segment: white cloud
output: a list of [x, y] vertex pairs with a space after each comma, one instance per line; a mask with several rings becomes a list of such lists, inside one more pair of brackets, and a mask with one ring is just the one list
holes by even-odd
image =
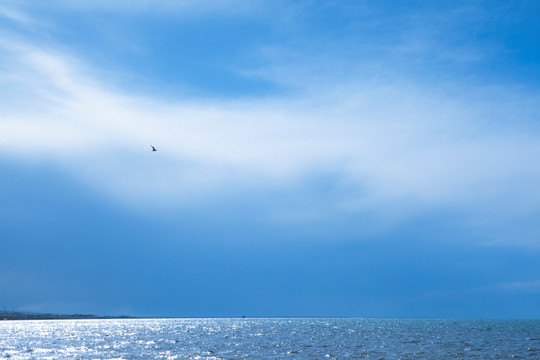
[[[70, 163], [68, 167], [77, 172], [83, 171], [78, 164], [80, 158], [86, 158], [85, 169], [91, 162], [94, 173], [109, 172], [103, 185], [124, 188], [123, 181], [132, 183], [133, 196], [146, 188], [147, 179], [139, 171], [139, 161], [152, 143], [160, 149], [151, 160], [154, 167], [167, 166], [159, 192], [169, 195], [186, 191], [185, 181], [190, 182], [188, 193], [203, 184], [220, 188], [223, 183], [236, 182], [294, 181], [311, 172], [342, 171], [366, 188], [368, 196], [351, 200], [349, 205], [408, 199], [431, 205], [471, 203], [502, 197], [507, 201], [522, 194], [522, 201], [538, 201], [537, 193], [523, 195], [523, 186], [531, 187], [540, 176], [540, 172], [530, 166], [540, 154], [538, 135], [483, 125], [488, 107], [496, 106], [499, 113], [509, 117], [526, 115], [518, 104], [504, 104], [504, 93], [493, 92], [493, 101], [473, 104], [435, 94], [426, 95], [422, 89], [400, 84], [384, 85], [355, 83], [323, 90], [309, 97], [223, 102], [201, 100], [171, 104], [155, 99], [138, 97], [106, 88], [100, 81], [90, 77], [78, 63], [60, 55], [27, 46], [11, 53], [21, 61], [15, 81], [34, 95], [2, 115], [1, 131], [12, 156], [47, 156], [57, 161]], [[29, 104], [39, 104], [39, 111], [33, 112]], [[122, 165], [115, 163], [115, 156], [121, 156]]]

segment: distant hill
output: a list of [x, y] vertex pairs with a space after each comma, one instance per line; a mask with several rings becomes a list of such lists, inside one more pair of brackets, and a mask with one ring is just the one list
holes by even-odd
[[133, 318], [128, 316], [106, 316], [90, 314], [60, 314], [42, 313], [24, 312], [4, 311], [0, 311], [0, 321], [3, 320], [51, 320], [74, 319], [120, 319]]

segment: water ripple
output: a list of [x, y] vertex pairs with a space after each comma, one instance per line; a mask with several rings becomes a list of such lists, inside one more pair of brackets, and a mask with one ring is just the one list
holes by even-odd
[[199, 359], [204, 360], [247, 359], [508, 359], [538, 359], [540, 354], [540, 320], [477, 320], [409, 319], [142, 319], [131, 320], [73, 320], [51, 321], [10, 321], [0, 322], [0, 359], [30, 360], [81, 359]]

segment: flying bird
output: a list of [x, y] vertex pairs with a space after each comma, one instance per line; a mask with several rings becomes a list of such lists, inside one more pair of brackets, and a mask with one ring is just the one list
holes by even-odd
[[152, 150], [153, 151], [157, 151], [157, 149], [152, 145], [151, 144]]

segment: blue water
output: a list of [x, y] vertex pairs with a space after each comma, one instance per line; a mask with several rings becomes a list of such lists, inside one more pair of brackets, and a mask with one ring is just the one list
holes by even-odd
[[540, 359], [540, 320], [455, 320], [433, 319], [133, 319], [129, 320], [106, 320], [6, 321], [0, 322], [0, 359], [225, 359]]

